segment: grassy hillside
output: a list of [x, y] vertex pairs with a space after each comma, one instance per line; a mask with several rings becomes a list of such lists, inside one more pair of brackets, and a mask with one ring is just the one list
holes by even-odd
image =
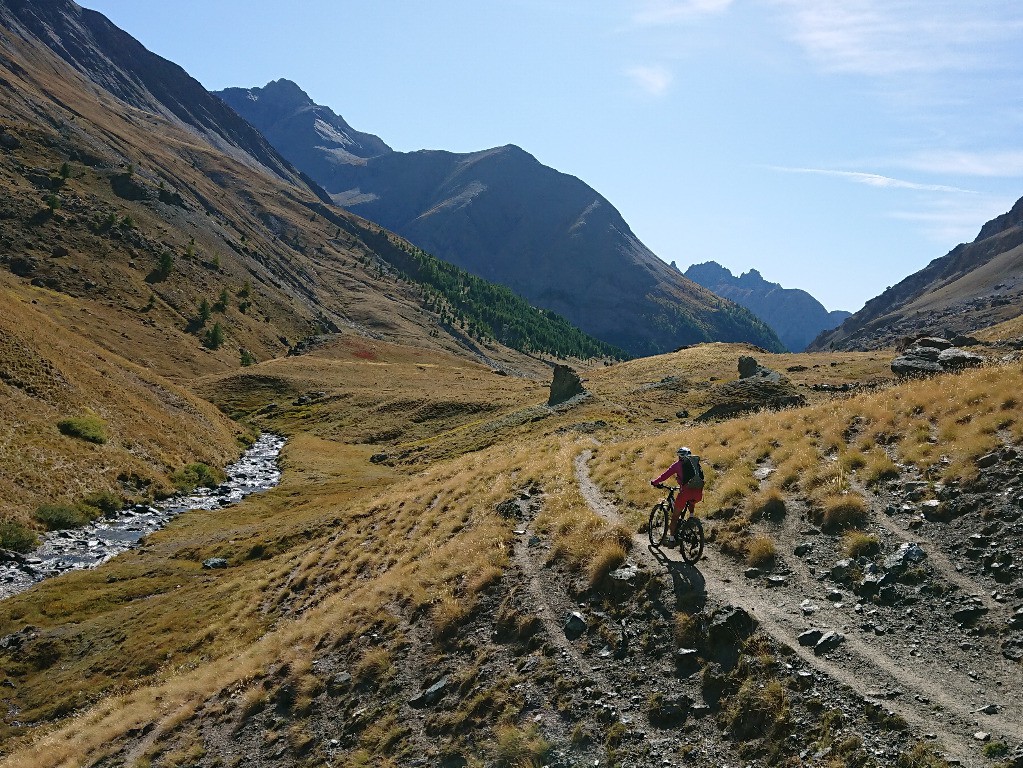
[[[445, 355], [354, 339], [310, 355], [265, 363], [204, 383], [201, 390], [227, 410], [248, 413], [259, 425], [292, 434], [284, 456], [285, 480], [279, 488], [225, 511], [187, 513], [140, 549], [95, 572], [67, 575], [0, 604], [0, 635], [37, 628], [4, 668], [14, 685], [4, 696], [19, 716], [5, 721], [5, 765], [232, 764], [227, 743], [272, 749], [284, 764], [316, 764], [330, 754], [335, 764], [406, 764], [413, 754], [496, 760], [507, 750], [523, 759], [552, 740], [576, 755], [635, 755], [607, 724], [580, 713], [569, 719], [586, 738], [549, 726], [532, 731], [518, 686], [553, 685], [567, 706], [576, 688], [551, 667], [548, 683], [515, 667], [550, 654], [550, 639], [516, 607], [521, 592], [517, 527], [528, 524], [544, 542], [540, 563], [575, 600], [608, 600], [604, 575], [637, 552], [633, 537], [656, 494], [646, 483], [683, 440], [704, 456], [710, 482], [704, 508], [710, 517], [712, 548], [742, 562], [757, 536], [758, 513], [776, 497], [791, 510], [804, 503], [817, 518], [891, 477], [893, 463], [915, 467], [938, 482], [969, 482], [978, 456], [1021, 436], [1011, 401], [1020, 384], [1018, 369], [990, 369], [833, 400], [811, 389], [820, 404], [701, 427], [659, 422], [666, 392], [643, 387], [680, 373], [694, 388], [671, 396], [672, 406], [698, 408], [702, 384], [728, 379], [743, 348], [717, 344], [591, 371], [585, 377], [594, 397], [572, 410], [546, 410], [543, 388]], [[858, 381], [882, 374], [885, 360], [854, 354], [820, 360], [803, 373], [810, 384]], [[429, 669], [453, 673], [457, 693], [424, 719], [408, 716], [405, 701], [435, 676]], [[623, 512], [621, 524], [602, 519], [589, 505], [577, 478], [577, 455], [594, 449], [593, 477]], [[384, 445], [410, 445], [445, 442], [444, 455], [414, 454], [398, 468], [368, 461]], [[823, 715], [790, 690], [784, 699], [813, 725], [804, 738], [819, 738]], [[507, 499], [539, 500], [535, 523], [507, 516]], [[489, 448], [460, 439], [486, 424], [500, 436]], [[716, 756], [744, 749], [744, 736], [716, 740]], [[232, 566], [222, 573], [201, 570], [202, 558], [225, 556]], [[18, 736], [51, 722], [58, 726], [51, 736], [24, 741]], [[509, 417], [525, 407], [546, 415], [512, 426]], [[753, 473], [767, 462], [776, 469], [762, 489]], [[324, 715], [345, 711], [342, 724], [326, 728]], [[921, 426], [941, 436], [940, 445], [919, 438]], [[775, 654], [767, 636], [750, 653]], [[866, 739], [870, 729], [854, 720], [846, 724]], [[708, 731], [693, 724], [689, 736], [698, 742]], [[80, 716], [60, 726], [62, 715], [83, 708]], [[761, 360], [780, 368], [790, 355]], [[867, 521], [880, 512], [864, 502]], [[627, 612], [635, 627], [649, 620]], [[509, 649], [519, 661], [504, 668]]]

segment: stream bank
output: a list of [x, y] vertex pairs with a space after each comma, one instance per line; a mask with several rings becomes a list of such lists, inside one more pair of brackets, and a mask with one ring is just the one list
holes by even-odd
[[95, 568], [121, 553], [136, 547], [144, 537], [162, 528], [174, 517], [184, 512], [197, 509], [216, 510], [237, 503], [250, 494], [270, 489], [280, 483], [281, 473], [277, 460], [286, 440], [281, 436], [264, 432], [237, 461], [225, 468], [227, 480], [215, 488], [200, 488], [188, 494], [174, 496], [156, 503], [135, 505], [124, 510], [113, 518], [101, 518], [81, 528], [48, 532], [42, 538], [42, 544], [32, 553], [21, 555], [4, 551], [0, 552], [0, 600], [26, 590], [39, 581], [73, 570]]

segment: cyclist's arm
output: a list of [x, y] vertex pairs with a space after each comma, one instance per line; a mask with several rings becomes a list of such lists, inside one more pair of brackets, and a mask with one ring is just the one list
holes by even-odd
[[680, 461], [676, 461], [664, 473], [652, 481], [652, 484], [659, 484], [673, 475], [677, 475], [680, 469]]

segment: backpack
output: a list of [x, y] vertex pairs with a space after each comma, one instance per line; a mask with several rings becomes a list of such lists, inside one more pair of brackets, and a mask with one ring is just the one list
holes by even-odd
[[703, 489], [705, 482], [704, 474], [700, 465], [699, 457], [694, 455], [690, 455], [682, 459], [689, 463], [690, 467], [693, 471], [692, 477], [685, 483], [685, 487], [693, 489]]

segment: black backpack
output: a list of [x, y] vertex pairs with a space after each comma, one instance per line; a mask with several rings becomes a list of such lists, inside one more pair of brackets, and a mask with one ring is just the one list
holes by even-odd
[[685, 456], [683, 460], [688, 462], [690, 467], [693, 471], [692, 477], [685, 483], [685, 487], [693, 489], [703, 489], [705, 482], [704, 474], [700, 465], [700, 460], [698, 456], [694, 455]]

